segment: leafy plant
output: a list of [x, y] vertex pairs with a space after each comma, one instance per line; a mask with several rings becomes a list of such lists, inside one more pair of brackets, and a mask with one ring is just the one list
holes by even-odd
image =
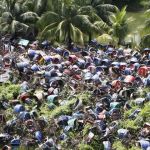
[[121, 141], [118, 140], [114, 142], [113, 145], [113, 149], [118, 150], [127, 150], [124, 145], [123, 145]]
[[90, 124], [86, 124], [84, 127], [83, 132], [83, 136], [85, 136], [89, 131], [89, 129], [93, 126]]
[[90, 145], [84, 144], [79, 144], [79, 150], [94, 150]]
[[20, 86], [16, 84], [15, 84], [7, 83], [9, 84], [4, 84], [0, 86], [0, 100], [3, 96], [7, 99], [10, 100], [14, 97], [13, 96], [14, 93], [19, 94]]
[[149, 121], [150, 117], [150, 101], [148, 104], [147, 102], [140, 113], [140, 117], [141, 115], [145, 121]]
[[131, 18], [127, 18], [126, 15], [126, 7], [124, 7], [120, 10], [119, 11], [118, 9], [116, 14], [112, 14], [110, 17], [110, 18], [112, 25], [112, 30], [111, 28], [110, 32], [114, 37], [118, 38], [118, 44], [122, 44], [124, 40], [124, 39], [128, 33], [129, 32], [128, 23], [134, 20]]
[[135, 120], [134, 120], [126, 119], [128, 120], [121, 121], [121, 127], [125, 128], [126, 129], [131, 128], [129, 129], [136, 130], [139, 128], [138, 125], [137, 125]]

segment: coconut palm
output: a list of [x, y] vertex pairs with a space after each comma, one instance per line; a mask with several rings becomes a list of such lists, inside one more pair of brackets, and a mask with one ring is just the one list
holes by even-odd
[[133, 18], [127, 18], [126, 15], [126, 7], [124, 7], [120, 10], [119, 11], [118, 9], [116, 14], [112, 14], [110, 17], [111, 22], [112, 24], [112, 28], [110, 32], [114, 37], [118, 39], [118, 44], [120, 44], [118, 45], [123, 44], [124, 39], [128, 33], [129, 32], [128, 23], [134, 20], [131, 19]]
[[150, 34], [150, 9], [149, 9], [144, 13], [145, 17], [146, 18], [147, 18], [142, 29], [142, 35], [149, 34]]
[[75, 4], [79, 5], [81, 7], [80, 10], [80, 11], [86, 15], [87, 15], [91, 14], [89, 12], [89, 10], [93, 12], [104, 22], [109, 25], [110, 25], [111, 21], [110, 23], [109, 16], [113, 13], [111, 12], [116, 12], [117, 8], [116, 6], [110, 4], [106, 4], [105, 1], [106, 0], [74, 0]]
[[87, 35], [92, 33], [93, 32], [98, 32], [98, 28], [93, 24], [90, 22], [89, 17], [88, 15], [84, 15], [80, 14], [78, 10], [74, 4], [73, 6], [71, 1], [69, 2], [64, 0], [59, 3], [61, 7], [62, 8], [56, 11], [57, 12], [49, 11], [48, 11], [44, 14], [42, 16], [38, 22], [37, 24], [41, 31], [40, 37], [45, 38], [47, 38], [51, 40], [58, 40], [58, 41], [67, 43], [70, 48], [71, 43], [73, 42], [83, 44], [84, 40], [84, 35]]
[[147, 18], [144, 24], [144, 25], [141, 30], [141, 37], [142, 35], [141, 46], [144, 47], [150, 47], [150, 39], [149, 41], [150, 37], [150, 9], [148, 9], [145, 13], [145, 18]]
[[3, 4], [2, 7], [4, 8], [2, 12], [1, 11], [0, 24], [0, 29], [2, 33], [21, 34], [25, 33], [30, 30], [31, 25], [35, 23], [38, 19], [38, 15], [35, 12], [31, 11], [26, 11], [24, 6], [27, 1], [25, 0], [2, 0]]
[[[105, 4], [105, 1], [103, 0], [74, 0], [74, 4], [78, 6], [79, 8], [79, 13], [84, 15], [88, 15], [90, 17], [90, 21], [99, 29], [98, 35], [102, 35], [102, 34], [107, 33], [110, 28], [111, 23], [109, 19], [110, 14], [113, 14], [111, 13], [116, 12], [117, 8], [118, 7], [109, 4]], [[91, 34], [89, 34], [89, 42], [93, 37], [97, 36], [97, 35]]]

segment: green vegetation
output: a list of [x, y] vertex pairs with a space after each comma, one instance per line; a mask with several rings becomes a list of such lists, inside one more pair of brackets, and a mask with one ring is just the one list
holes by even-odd
[[[99, 39], [98, 42], [101, 43], [102, 39], [107, 40], [111, 43], [121, 45], [125, 44], [125, 40], [130, 34], [134, 40], [131, 40], [132, 44], [137, 41], [134, 38], [136, 32], [141, 38], [140, 48], [150, 47], [150, 5], [148, 0], [113, 0], [115, 1], [109, 0], [0, 0], [0, 34], [3, 35], [10, 34], [16, 37], [19, 37], [31, 40], [49, 40], [55, 43], [67, 45], [70, 51], [73, 42], [78, 45], [83, 45], [89, 42], [93, 39]], [[52, 108], [45, 102], [43, 102], [39, 112], [44, 116], [49, 119], [49, 124], [52, 124], [51, 120], [62, 115], [69, 115], [74, 112], [73, 107], [78, 98], [81, 102], [82, 100], [83, 108], [95, 105], [95, 99], [92, 99], [91, 92], [84, 92], [80, 91], [80, 94], [75, 94], [75, 96], [69, 99], [68, 98], [71, 92], [67, 86], [68, 90], [64, 88], [59, 100], [59, 102], [66, 100], [65, 105], [57, 105]], [[119, 122], [119, 127], [121, 128], [128, 129], [132, 136], [136, 138], [136, 134], [143, 126], [143, 122], [149, 122], [150, 118], [150, 103], [148, 102], [143, 106], [134, 105], [132, 99], [130, 105], [133, 107], [129, 110], [124, 112], [122, 108], [122, 117]], [[76, 148], [80, 150], [102, 150], [103, 146], [100, 133], [94, 133], [94, 137], [91, 142], [87, 145], [87, 137], [89, 133], [89, 130], [94, 124], [85, 122], [82, 131], [70, 131], [67, 136], [71, 139], [72, 143], [68, 140], [61, 143], [62, 149], [72, 149]], [[18, 95], [21, 86], [10, 83], [0, 85], [0, 99], [5, 98], [12, 101], [14, 93]], [[133, 140], [130, 145], [126, 145], [125, 143], [114, 136], [113, 148], [116, 150], [139, 150], [135, 145], [135, 141]], [[128, 117], [137, 109], [141, 109], [141, 112], [132, 120]], [[12, 108], [8, 108], [6, 117], [13, 118]], [[141, 94], [140, 92], [140, 97], [145, 97], [145, 93], [149, 92], [150, 88], [145, 88]], [[24, 106], [31, 111], [36, 104], [33, 102], [29, 105]], [[131, 12], [127, 12], [127, 10], [141, 10], [135, 13]], [[60, 135], [62, 129], [58, 130], [55, 134]], [[113, 135], [117, 135], [116, 131]], [[144, 9], [147, 9], [144, 14]], [[131, 22], [132, 19], [135, 20]]]
[[5, 83], [7, 84], [2, 84], [0, 87], [0, 99], [2, 99], [3, 95], [6, 99], [10, 100], [13, 99], [13, 94], [17, 93], [16, 94], [18, 95], [19, 94], [20, 86], [15, 84], [9, 83]]
[[94, 150], [91, 146], [84, 144], [80, 144], [79, 146], [79, 150]]
[[113, 145], [113, 148], [116, 150], [127, 150], [123, 144], [122, 145], [121, 141], [115, 141]]
[[123, 8], [119, 11], [118, 9], [117, 13], [110, 16], [110, 19], [112, 23], [112, 30], [111, 28], [112, 35], [118, 39], [118, 43], [119, 45], [123, 43], [124, 39], [128, 33], [129, 32], [129, 28], [128, 23], [132, 21], [132, 18], [127, 18], [126, 13], [126, 7]]
[[143, 26], [141, 31], [142, 37], [141, 46], [142, 48], [146, 47], [150, 47], [150, 18], [149, 20], [150, 16], [150, 9], [149, 9], [144, 13], [145, 17], [146, 18], [147, 18], [145, 21], [144, 26]]
[[[139, 0], [121, 1], [121, 6], [119, 1], [115, 1], [107, 0], [108, 1], [100, 0], [65, 0], [29, 0], [11, 0], [7, 1], [3, 0], [0, 3], [0, 31], [2, 35], [8, 34], [12, 34], [16, 36], [19, 36], [33, 40], [33, 39], [37, 39], [41, 40], [46, 39], [50, 40], [54, 43], [62, 43], [68, 45], [69, 50], [71, 47], [71, 43], [73, 42], [80, 45], [83, 45], [92, 39], [100, 36], [104, 34], [110, 34], [115, 42], [117, 37], [119, 44], [123, 44], [125, 38], [128, 34], [135, 38], [135, 28], [138, 32], [141, 25], [146, 20], [144, 28], [143, 26], [141, 47], [149, 47], [149, 33], [147, 32], [149, 29], [149, 19], [145, 18], [149, 18], [148, 11], [144, 14], [139, 15], [140, 12], [131, 13], [126, 14], [126, 8], [121, 8], [127, 4], [127, 8], [132, 7], [141, 6], [143, 3], [145, 8], [148, 8], [149, 4], [148, 0]], [[136, 18], [134, 22], [130, 23], [129, 18], [130, 14], [134, 18]], [[117, 8], [119, 6], [120, 10]]]
[[89, 102], [90, 98], [90, 94], [85, 92], [86, 93], [84, 93], [77, 95], [69, 100], [68, 100], [66, 104], [61, 106], [57, 106], [57, 107], [51, 110], [48, 108], [48, 104], [44, 105], [42, 109], [41, 107], [41, 113], [46, 116], [50, 118], [50, 119], [53, 118], [57, 117], [58, 116], [64, 114], [62, 115], [70, 114], [72, 111], [71, 105], [72, 107], [75, 102], [76, 102], [77, 98], [81, 100], [83, 103], [84, 104], [88, 104], [90, 101]]

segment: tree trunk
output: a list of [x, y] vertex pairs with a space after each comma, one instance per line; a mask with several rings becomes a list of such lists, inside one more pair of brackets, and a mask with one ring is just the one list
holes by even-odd
[[89, 44], [91, 42], [92, 38], [92, 36], [90, 32], [89, 34]]
[[121, 38], [119, 38], [118, 45], [122, 45], [124, 40]]
[[68, 33], [68, 37], [67, 42], [68, 50], [71, 50], [72, 48], [72, 41], [70, 33], [70, 29], [69, 27]]

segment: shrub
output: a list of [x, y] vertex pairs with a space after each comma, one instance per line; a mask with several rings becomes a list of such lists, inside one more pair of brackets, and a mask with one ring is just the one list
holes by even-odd
[[124, 146], [121, 141], [118, 140], [114, 142], [113, 145], [113, 149], [118, 150], [127, 150]]
[[128, 119], [124, 121], [121, 121], [121, 126], [126, 129], [130, 129], [128, 128], [136, 130], [138, 129], [138, 125], [137, 125], [135, 120], [132, 120]]
[[92, 147], [86, 144], [79, 144], [79, 150], [94, 150]]
[[73, 105], [75, 103], [76, 99], [71, 99], [73, 100], [69, 100], [67, 104], [62, 106], [59, 106], [52, 110], [49, 110], [47, 106], [45, 106], [41, 108], [41, 113], [50, 118], [51, 119], [56, 117], [62, 115], [68, 114], [72, 112], [70, 105]]
[[13, 84], [10, 83], [6, 84], [2, 84], [0, 87], [0, 98], [1, 100], [2, 96], [6, 96], [4, 97], [9, 100], [13, 98], [13, 95], [14, 93], [19, 94], [20, 86], [17, 84]]
[[83, 136], [85, 136], [89, 131], [89, 129], [93, 126], [91, 124], [87, 123], [84, 127], [83, 132]]
[[149, 121], [150, 115], [150, 102], [146, 104], [145, 105], [140, 113], [140, 117], [141, 115], [145, 121]]

